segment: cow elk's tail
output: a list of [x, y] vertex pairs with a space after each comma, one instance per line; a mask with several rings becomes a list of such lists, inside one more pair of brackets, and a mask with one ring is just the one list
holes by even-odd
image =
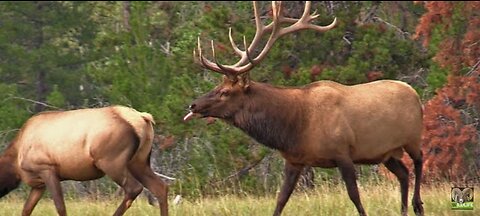
[[154, 137], [153, 124], [155, 124], [153, 117], [151, 114], [144, 112], [139, 112], [132, 108], [123, 107], [117, 106], [119, 107], [114, 107], [115, 113], [129, 124], [133, 129], [135, 133], [138, 138], [138, 146], [137, 150], [132, 159], [133, 160], [139, 160], [143, 161], [149, 159], [149, 155], [152, 147], [153, 137]]

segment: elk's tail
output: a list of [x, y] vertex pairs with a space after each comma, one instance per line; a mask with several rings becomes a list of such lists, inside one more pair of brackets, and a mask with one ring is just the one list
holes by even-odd
[[118, 106], [114, 108], [116, 113], [127, 122], [130, 124], [138, 138], [139, 141], [137, 151], [133, 156], [131, 160], [135, 160], [136, 161], [140, 160], [149, 162], [150, 155], [154, 134], [153, 126], [155, 123], [153, 116], [149, 113], [143, 112], [139, 112], [132, 108]]

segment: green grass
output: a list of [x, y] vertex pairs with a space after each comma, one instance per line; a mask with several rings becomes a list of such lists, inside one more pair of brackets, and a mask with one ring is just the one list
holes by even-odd
[[[171, 191], [169, 211], [171, 215], [193, 216], [197, 215], [220, 216], [226, 215], [241, 216], [272, 215], [276, 202], [276, 194], [266, 197], [258, 197], [251, 195], [240, 196], [228, 195], [210, 198], [206, 197], [195, 200], [188, 200], [184, 199], [177, 205], [173, 205], [174, 191]], [[348, 197], [343, 184], [335, 185], [322, 184], [317, 186], [315, 190], [307, 192], [297, 191], [292, 195], [283, 212], [283, 216], [314, 215], [343, 215], [347, 216], [357, 215], [356, 209]], [[368, 214], [385, 216], [394, 215], [400, 215], [400, 194], [397, 182], [388, 182], [381, 185], [367, 184], [359, 184], [360, 195], [364, 206]], [[425, 213], [432, 216], [453, 215], [463, 216], [470, 215], [480, 215], [480, 201], [474, 201], [474, 211], [455, 211], [450, 209], [450, 184], [440, 184], [435, 186], [423, 186], [422, 191]], [[78, 199], [66, 199], [67, 214], [72, 215], [91, 216], [112, 215], [120, 202], [122, 197], [100, 200]], [[24, 199], [14, 195], [10, 195], [0, 200], [0, 216], [20, 215]], [[145, 196], [140, 196], [133, 204], [126, 214], [132, 216], [159, 215], [159, 209], [148, 204]], [[33, 216], [43, 216], [56, 215], [53, 201], [47, 198], [43, 198], [33, 212]], [[412, 188], [410, 186], [409, 201], [409, 215], [414, 215], [411, 204]], [[475, 187], [475, 199], [480, 200], [480, 195]]]

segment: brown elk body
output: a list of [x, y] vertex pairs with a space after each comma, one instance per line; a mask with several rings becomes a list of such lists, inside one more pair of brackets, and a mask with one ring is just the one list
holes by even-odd
[[[357, 186], [354, 164], [377, 164], [382, 163], [397, 176], [401, 186], [401, 213], [407, 216], [408, 182], [408, 170], [400, 160], [405, 150], [414, 161], [416, 179], [412, 204], [417, 215], [424, 215], [420, 193], [420, 184], [422, 172], [422, 154], [420, 148], [422, 125], [422, 106], [416, 91], [407, 84], [399, 81], [385, 80], [350, 86], [344, 85], [330, 81], [318, 81], [302, 87], [294, 88], [276, 87], [268, 84], [251, 81], [247, 72], [263, 58], [273, 43], [269, 40], [257, 58], [251, 58], [250, 53], [258, 42], [257, 35], [249, 48], [240, 52], [230, 37], [233, 46], [242, 58], [237, 64], [228, 66], [213, 63], [202, 56], [200, 45], [198, 49], [200, 61], [204, 67], [225, 75], [223, 82], [210, 92], [194, 101], [190, 106], [190, 113], [185, 116], [184, 121], [196, 117], [217, 117], [239, 128], [264, 145], [278, 150], [285, 159], [285, 178], [278, 198], [274, 215], [280, 215], [291, 194], [302, 171], [305, 166], [328, 168], [338, 167], [346, 186], [348, 194], [360, 215], [367, 215], [361, 203]], [[311, 27], [302, 21], [312, 19], [313, 15], [308, 18], [310, 3], [307, 1], [304, 16], [299, 19], [281, 17], [281, 5], [273, 3], [274, 12], [273, 25], [287, 22], [296, 23], [284, 29], [260, 24], [256, 2], [254, 5], [258, 36], [270, 31], [274, 40], [284, 34]], [[319, 31], [326, 31], [334, 26], [335, 22], [326, 27], [317, 26]]]
[[121, 106], [113, 106], [100, 108], [45, 112], [38, 114], [31, 118], [23, 125], [14, 141], [9, 145], [0, 159], [0, 197], [4, 196], [17, 187], [21, 180], [32, 188], [21, 215], [30, 215], [45, 190], [49, 190], [51, 194], [59, 215], [67, 215], [60, 181], [67, 180], [87, 181], [97, 179], [107, 175], [124, 189], [125, 195], [124, 199], [113, 215], [123, 215], [144, 187], [148, 188], [158, 199], [162, 216], [168, 215], [167, 201], [168, 185], [150, 168], [150, 156], [154, 134], [153, 127], [153, 119], [150, 114], [139, 112], [133, 109]]

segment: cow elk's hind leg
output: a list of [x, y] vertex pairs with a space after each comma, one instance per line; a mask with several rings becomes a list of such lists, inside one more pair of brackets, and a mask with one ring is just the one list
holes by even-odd
[[279, 216], [281, 213], [286, 204], [294, 189], [298, 180], [303, 169], [303, 166], [293, 165], [287, 161], [285, 162], [284, 175], [284, 181], [279, 195], [278, 195], [276, 208], [273, 215], [275, 216]]
[[[40, 171], [40, 176], [45, 183], [45, 184], [47, 188], [50, 192], [52, 196], [58, 215], [63, 216], [67, 215], [66, 214], [66, 209], [62, 190], [59, 177], [58, 177], [56, 172], [52, 169], [48, 169], [41, 172]], [[32, 201], [34, 199], [37, 197], [32, 197]], [[38, 196], [35, 193], [34, 196]]]
[[116, 183], [123, 188], [124, 192], [124, 199], [118, 207], [113, 216], [118, 216], [123, 215], [126, 211], [131, 205], [136, 198], [142, 191], [143, 187], [133, 176], [127, 169], [125, 163], [118, 163], [114, 161], [105, 160], [105, 163], [98, 163], [97, 166], [108, 176]]
[[360, 216], [365, 216], [367, 215], [361, 203], [358, 188], [357, 186], [355, 168], [353, 162], [349, 159], [338, 159], [340, 160], [336, 160], [336, 164], [339, 169], [341, 173], [341, 175], [346, 185], [346, 188], [349, 196], [351, 200], [354, 204], [355, 205]]
[[408, 170], [403, 163], [399, 160], [392, 157], [388, 161], [384, 162], [384, 164], [387, 168], [389, 170], [396, 176], [400, 184], [401, 196], [401, 210], [402, 216], [407, 216], [408, 214], [408, 183], [409, 185], [408, 179], [409, 181], [408, 174]]
[[35, 207], [42, 196], [45, 190], [45, 186], [41, 186], [43, 187], [38, 187], [32, 188], [30, 192], [26, 202], [25, 201], [24, 207], [22, 212], [22, 216], [27, 216], [31, 215], [32, 212]]
[[143, 186], [129, 173], [128, 173], [123, 185], [120, 184], [123, 182], [117, 182], [119, 181], [115, 180], [123, 189], [125, 194], [124, 193], [124, 198], [122, 202], [118, 207], [114, 214], [114, 216], [119, 216], [124, 214], [128, 208], [130, 208], [133, 202], [136, 198], [142, 191], [143, 190]]
[[167, 198], [168, 190], [168, 186], [161, 177], [156, 175], [146, 162], [142, 162], [132, 161], [128, 166], [128, 168], [132, 173], [135, 177], [137, 179], [157, 198], [160, 207], [161, 215], [166, 216], [168, 215], [168, 196]]

